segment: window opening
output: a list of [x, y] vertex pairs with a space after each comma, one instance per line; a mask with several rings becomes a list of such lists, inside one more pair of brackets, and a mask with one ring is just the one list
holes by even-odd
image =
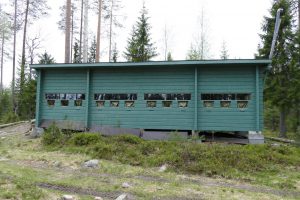
[[130, 108], [134, 107], [134, 105], [135, 101], [125, 101], [125, 107]]
[[111, 101], [110, 104], [111, 107], [119, 107], [119, 101]]
[[69, 105], [69, 100], [61, 100], [61, 106], [64, 106], [65, 107]]
[[203, 101], [203, 106], [207, 108], [212, 108], [214, 105], [214, 101]]
[[157, 102], [155, 101], [147, 101], [147, 107], [152, 108], [156, 107]]
[[137, 100], [137, 94], [114, 94], [100, 93], [96, 93], [98, 94], [94, 94], [94, 100]]
[[250, 94], [237, 94], [237, 100], [250, 100]]
[[191, 100], [191, 94], [177, 94], [171, 93], [172, 94], [161, 93], [163, 94], [157, 93], [158, 94], [151, 93], [147, 93], [145, 94], [144, 95], [144, 100]]
[[54, 107], [55, 105], [55, 100], [47, 100], [47, 103], [49, 107]]
[[96, 106], [99, 107], [105, 107], [105, 101], [96, 101]]
[[248, 107], [248, 101], [237, 101], [237, 108], [242, 109], [244, 109]]
[[82, 100], [80, 98], [79, 100], [75, 100], [74, 103], [75, 106], [77, 107], [81, 107], [82, 105]]
[[172, 101], [162, 101], [162, 103], [163, 107], [168, 108], [172, 107]]
[[220, 104], [221, 107], [224, 108], [229, 108], [231, 104], [231, 101], [221, 101]]
[[45, 98], [50, 100], [59, 99], [60, 95], [59, 94], [51, 93], [46, 93], [45, 96]]
[[187, 108], [188, 106], [188, 101], [178, 101], [178, 107], [181, 108]]

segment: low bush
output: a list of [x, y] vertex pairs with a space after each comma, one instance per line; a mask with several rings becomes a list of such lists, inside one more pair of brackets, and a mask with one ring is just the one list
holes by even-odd
[[4, 115], [1, 120], [3, 124], [11, 123], [16, 122], [20, 120], [18, 116], [19, 115], [17, 115], [13, 112], [9, 112], [5, 114]]
[[233, 177], [238, 174], [250, 175], [257, 172], [275, 172], [290, 166], [296, 167], [300, 165], [300, 148], [282, 145], [278, 146], [264, 145], [246, 145], [242, 146], [238, 145], [214, 144], [202, 144], [191, 142], [169, 141], [146, 141], [138, 137], [131, 135], [126, 135], [105, 137], [98, 134], [86, 133], [72, 135], [67, 144], [62, 146], [62, 150], [88, 154], [95, 158], [117, 161], [126, 164], [143, 166], [144, 167], [157, 167], [167, 163], [173, 171], [177, 171], [200, 174], [205, 174], [211, 176], [217, 175], [227, 177]]
[[72, 138], [72, 143], [77, 146], [84, 146], [98, 143], [101, 139], [101, 138], [100, 134], [84, 133], [79, 133], [75, 134]]
[[61, 144], [63, 142], [63, 138], [64, 138], [63, 134], [59, 128], [54, 124], [53, 124], [47, 128], [42, 136], [42, 142], [45, 146], [46, 145]]

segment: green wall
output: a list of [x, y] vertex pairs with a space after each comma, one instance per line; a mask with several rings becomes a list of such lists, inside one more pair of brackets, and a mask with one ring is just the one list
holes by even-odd
[[[263, 128], [263, 86], [264, 67], [252, 65], [238, 65], [180, 65], [174, 66], [120, 67], [90, 68], [86, 67], [76, 68], [53, 68], [37, 69], [38, 79], [38, 93], [37, 101], [41, 103], [37, 105], [37, 125], [39, 126], [47, 121], [61, 121], [72, 124], [73, 123], [85, 128], [91, 128], [99, 126], [119, 127], [124, 128], [157, 129], [220, 131], [261, 131]], [[230, 108], [220, 108], [220, 101], [215, 101], [213, 108], [204, 108], [200, 93], [248, 93], [252, 95], [247, 108], [242, 110], [237, 108], [237, 100], [231, 101]], [[162, 107], [162, 101], [157, 101], [157, 108], [148, 108], [144, 99], [144, 93], [187, 93], [191, 94], [191, 99], [188, 104], [188, 108], [179, 108], [177, 100], [173, 100], [172, 108], [166, 108]], [[94, 93], [133, 93], [138, 95], [134, 108], [126, 108], [122, 99], [118, 108], [111, 107], [107, 100], [105, 107], [98, 108], [94, 99]], [[69, 106], [64, 107], [60, 105], [60, 100], [55, 100], [55, 107], [49, 107], [45, 96], [46, 93], [81, 93], [86, 95], [85, 99], [81, 107], [76, 107], [73, 100], [69, 100]]]

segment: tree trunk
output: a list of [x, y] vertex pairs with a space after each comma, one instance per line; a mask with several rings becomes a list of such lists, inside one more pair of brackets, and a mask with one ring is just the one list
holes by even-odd
[[72, 12], [71, 17], [71, 36], [70, 49], [71, 53], [70, 51], [70, 62], [73, 63], [73, 45], [74, 31], [74, 11], [72, 8], [71, 14]]
[[88, 14], [89, 4], [88, 0], [85, 0], [84, 7], [84, 19], [83, 36], [83, 62], [86, 63], [88, 62]]
[[82, 53], [82, 40], [83, 24], [83, 12], [84, 0], [82, 0], [81, 3], [81, 13], [80, 28], [80, 34], [79, 49], [79, 59], [81, 63]]
[[287, 133], [286, 124], [286, 111], [285, 109], [281, 109], [280, 114], [280, 125], [279, 123], [280, 127], [280, 130], [279, 137], [286, 138], [286, 131]]
[[67, 0], [66, 5], [66, 24], [65, 41], [65, 63], [70, 63], [70, 37], [71, 23], [70, 25], [71, 17], [71, 0]]
[[109, 62], [111, 62], [111, 48], [112, 44], [111, 46], [112, 40], [112, 28], [113, 18], [113, 14], [114, 0], [111, 0], [111, 5], [110, 20], [110, 33], [109, 48]]
[[101, 30], [101, 26], [102, 10], [102, 0], [98, 0], [99, 8], [98, 19], [97, 34], [96, 50], [96, 62], [100, 62], [100, 42]]
[[22, 95], [24, 85], [25, 83], [25, 68], [26, 60], [25, 53], [26, 43], [27, 27], [28, 21], [29, 5], [29, 0], [26, 1], [25, 19], [24, 23], [23, 38], [22, 52], [21, 63], [20, 80], [20, 92]]
[[1, 76], [0, 89], [1, 93], [3, 93], [3, 69], [4, 57], [3, 59], [4, 53], [4, 49], [5, 37], [5, 33], [3, 29], [2, 38], [1, 53], [1, 70], [0, 74], [1, 72]]
[[14, 35], [13, 52], [13, 65], [12, 82], [12, 102], [14, 113], [16, 109], [15, 98], [15, 69], [16, 61], [15, 63], [16, 59], [16, 45], [17, 29], [17, 0], [15, 0], [15, 5], [14, 22]]
[[298, 0], [298, 29], [300, 32], [300, 0]]

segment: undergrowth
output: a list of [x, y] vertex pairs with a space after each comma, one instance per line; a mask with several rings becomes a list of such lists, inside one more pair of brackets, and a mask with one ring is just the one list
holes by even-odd
[[157, 167], [167, 163], [171, 170], [197, 174], [204, 174], [210, 176], [220, 176], [229, 178], [233, 178], [239, 174], [250, 175], [253, 173], [266, 172], [274, 173], [289, 167], [296, 168], [300, 167], [300, 148], [282, 145], [278, 146], [266, 145], [246, 145], [208, 144], [201, 144], [193, 142], [165, 141], [146, 141], [136, 136], [130, 135], [123, 135], [106, 137], [96, 133], [80, 133], [67, 136], [60, 132], [54, 133], [52, 127], [44, 134], [42, 139], [43, 143], [47, 148], [58, 149], [69, 152], [89, 154], [94, 158], [110, 160], [137, 166], [150, 167]]

